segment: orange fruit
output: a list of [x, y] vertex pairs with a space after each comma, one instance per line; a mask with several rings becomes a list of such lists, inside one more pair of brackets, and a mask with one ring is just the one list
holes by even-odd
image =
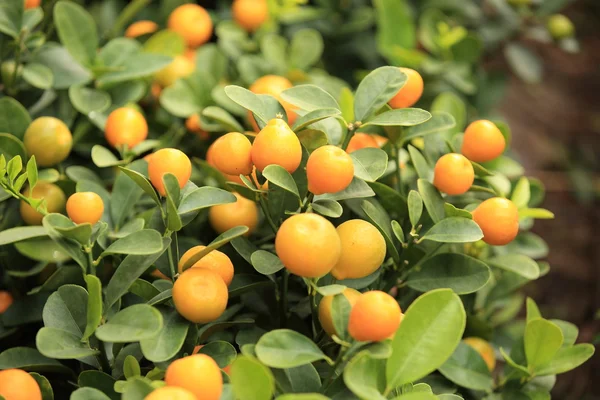
[[[66, 197], [61, 188], [54, 184], [47, 182], [41, 181], [37, 183], [32, 192], [27, 187], [23, 192], [23, 196], [30, 197], [37, 199], [45, 199], [47, 213], [60, 213], [65, 209], [66, 201]], [[24, 222], [29, 225], [41, 225], [42, 223], [43, 215], [38, 212], [24, 201], [20, 201], [20, 213]]]
[[195, 68], [195, 64], [186, 57], [182, 55], [177, 55], [169, 65], [157, 72], [154, 76], [155, 81], [162, 87], [165, 88], [170, 86], [175, 83], [178, 79], [186, 77], [192, 74]]
[[185, 125], [188, 130], [192, 132], [197, 133], [201, 131], [200, 123], [200, 119], [198, 115], [199, 114], [192, 114], [191, 116], [186, 119]]
[[24, 8], [26, 9], [30, 9], [35, 8], [40, 6], [41, 2], [41, 0], [24, 0]]
[[322, 276], [330, 272], [339, 259], [341, 251], [340, 239], [333, 225], [326, 219], [319, 215], [311, 213], [295, 214], [284, 221], [277, 233], [275, 241], [275, 250], [285, 267], [292, 273], [302, 277], [313, 278]]
[[158, 30], [158, 26], [155, 22], [148, 20], [141, 20], [143, 21], [138, 21], [131, 24], [126, 30], [124, 36], [130, 38], [134, 38], [155, 32]]
[[468, 192], [474, 181], [474, 170], [472, 164], [467, 158], [460, 154], [450, 153], [439, 158], [435, 165], [434, 174], [434, 186], [440, 191], [449, 195], [458, 195]]
[[155, 390], [146, 396], [143, 400], [197, 400], [197, 397], [193, 393], [186, 389], [174, 386], [165, 386]]
[[506, 144], [505, 138], [499, 128], [493, 122], [486, 120], [479, 120], [471, 123], [465, 130], [461, 151], [462, 154], [472, 161], [479, 162], [485, 162], [490, 161], [498, 157], [504, 152]]
[[354, 167], [352, 159], [348, 154], [338, 147], [331, 145], [325, 145], [314, 150], [308, 158], [306, 169], [308, 182], [308, 190], [316, 195], [327, 193], [335, 193], [343, 190], [350, 185], [354, 175]]
[[408, 68], [400, 68], [400, 70], [406, 74], [408, 79], [405, 84], [389, 102], [390, 107], [394, 109], [411, 107], [422, 97], [424, 83], [420, 74], [415, 70]]
[[[319, 305], [318, 314], [319, 320], [323, 328], [328, 335], [331, 336], [334, 334], [339, 335], [336, 331], [333, 322], [332, 311], [332, 307], [334, 295], [324, 296]], [[348, 301], [351, 307], [355, 304], [357, 300], [361, 295], [361, 293], [354, 289], [350, 288], [346, 288], [342, 294]]]
[[196, 400], [219, 400], [223, 388], [223, 384], [221, 372], [216, 362], [210, 356], [203, 354], [196, 354], [179, 359], [172, 362], [167, 369], [165, 375], [165, 381], [168, 387], [173, 386], [183, 388], [194, 394]]
[[357, 300], [350, 313], [349, 320], [348, 331], [351, 337], [358, 341], [379, 341], [387, 339], [395, 333], [399, 326], [402, 319], [402, 315], [400, 307], [395, 299], [388, 294], [381, 291], [369, 291], [361, 295]]
[[269, 10], [267, 0], [234, 0], [232, 7], [232, 11], [234, 20], [247, 31], [252, 32], [256, 30], [269, 19]]
[[5, 400], [42, 400], [42, 396], [40, 388], [34, 378], [28, 373], [19, 369], [7, 369], [0, 372], [0, 396], [3, 396]]
[[175, 282], [173, 289], [173, 301], [178, 312], [185, 318], [194, 323], [207, 323], [215, 320], [220, 317], [226, 308], [228, 300], [228, 294], [227, 287], [221, 276], [215, 271], [204, 268], [191, 268], [184, 271]]
[[364, 148], [378, 148], [380, 147], [375, 138], [374, 135], [371, 135], [363, 133], [356, 133], [350, 140], [347, 147], [346, 152], [351, 153], [357, 150]]
[[101, 219], [104, 211], [104, 205], [101, 197], [97, 194], [93, 192], [78, 192], [71, 195], [67, 201], [66, 206], [67, 213], [70, 219], [77, 224], [88, 223], [93, 225]]
[[237, 132], [230, 132], [216, 140], [213, 144], [212, 149], [212, 159], [218, 170], [225, 174], [239, 176], [240, 174], [245, 175], [251, 175], [253, 167], [251, 151], [252, 151], [252, 145], [250, 141], [244, 134]]
[[294, 85], [287, 78], [275, 75], [267, 75], [258, 79], [250, 86], [249, 90], [256, 94], [264, 94], [273, 96], [285, 109], [287, 116], [289, 125], [293, 125], [298, 115], [294, 111], [296, 107], [285, 101], [281, 97], [281, 92], [292, 87]]
[[52, 117], [39, 117], [32, 122], [27, 129], [24, 135], [23, 142], [29, 155], [35, 156], [37, 165], [43, 167], [48, 167], [59, 163], [66, 159], [70, 153], [72, 148], [72, 136], [68, 127], [59, 119]]
[[149, 274], [153, 277], [159, 279], [167, 280], [171, 281], [172, 280], [158, 269], [155, 269]]
[[184, 187], [191, 177], [192, 168], [190, 160], [184, 153], [177, 149], [169, 148], [165, 148], [157, 151], [153, 154], [148, 163], [148, 172], [151, 182], [161, 196], [166, 196], [166, 191], [162, 179], [165, 174], [170, 173], [177, 178], [180, 188]]
[[188, 59], [191, 62], [195, 64], [196, 62], [196, 51], [195, 49], [187, 48], [184, 53], [184, 57]]
[[336, 230], [340, 239], [341, 247], [341, 256], [331, 272], [334, 277], [339, 280], [348, 279], [356, 279], [366, 277], [378, 269], [384, 261], [386, 253], [386, 244], [384, 238], [377, 228], [368, 222], [360, 219], [353, 219], [345, 222], [338, 226]]
[[146, 139], [148, 134], [148, 126], [145, 117], [138, 111], [130, 107], [122, 107], [116, 109], [110, 113], [107, 119], [105, 127], [105, 138], [110, 145], [115, 148], [124, 145], [131, 149]]
[[475, 349], [480, 355], [484, 360], [489, 370], [492, 371], [495, 369], [496, 361], [494, 350], [490, 343], [480, 338], [476, 337], [470, 337], [463, 339], [463, 342]]
[[204, 345], [196, 345], [193, 350], [192, 355], [197, 354], [198, 354], [200, 350]]
[[[205, 268], [215, 272], [221, 276], [227, 286], [229, 286], [233, 278], [234, 272], [234, 267], [229, 257], [225, 254], [217, 250], [212, 250], [212, 251], [193, 264], [191, 268]], [[178, 268], [179, 272], [181, 273], [184, 264], [193, 256], [206, 248], [206, 246], [200, 245], [192, 248], [185, 252], [179, 261]]]
[[189, 47], [195, 48], [205, 43], [211, 38], [213, 29], [213, 24], [209, 14], [204, 8], [196, 4], [183, 4], [175, 9], [170, 15], [168, 19], [168, 28], [173, 31], [179, 33], [184, 39]]
[[158, 83], [154, 82], [151, 85], [151, 94], [155, 99], [159, 99], [160, 95], [162, 91], [162, 88]]
[[388, 138], [380, 135], [375, 134], [373, 135], [372, 135], [376, 142], [378, 147], [382, 147], [388, 142]]
[[12, 304], [13, 302], [13, 298], [10, 292], [2, 290], [1, 292], [0, 290], [0, 314], [4, 313]]
[[252, 161], [258, 170], [262, 172], [268, 165], [276, 164], [286, 169], [289, 173], [293, 173], [300, 165], [302, 158], [302, 146], [296, 134], [292, 131], [284, 120], [279, 118], [276, 118], [271, 120], [257, 135], [252, 145], [251, 154]]
[[252, 112], [248, 110], [247, 113], [247, 118], [251, 125], [255, 133], [260, 131], [260, 129], [256, 121]]
[[223, 204], [211, 207], [209, 211], [209, 221], [214, 230], [218, 233], [222, 233], [236, 226], [247, 226], [249, 229], [245, 236], [249, 236], [256, 228], [258, 224], [258, 210], [255, 202], [245, 198], [237, 193], [233, 193], [238, 200], [234, 203]]
[[484, 235], [483, 241], [491, 245], [505, 245], [511, 242], [517, 236], [519, 228], [519, 221], [518, 210], [515, 204], [510, 200], [505, 198], [495, 197], [483, 201], [472, 213], [473, 219], [480, 227]]

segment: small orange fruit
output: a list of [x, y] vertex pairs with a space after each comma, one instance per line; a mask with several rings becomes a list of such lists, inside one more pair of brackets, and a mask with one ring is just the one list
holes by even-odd
[[186, 389], [175, 386], [165, 386], [155, 390], [146, 396], [143, 400], [197, 400], [197, 397], [193, 393]]
[[275, 241], [276, 253], [286, 268], [292, 273], [302, 277], [313, 278], [322, 276], [330, 272], [339, 259], [341, 251], [340, 239], [333, 225], [326, 219], [319, 215], [311, 213], [295, 214], [283, 222], [277, 233]]
[[209, 221], [214, 230], [218, 233], [222, 233], [236, 226], [247, 226], [249, 229], [245, 236], [249, 236], [255, 230], [258, 225], [258, 210], [255, 202], [245, 198], [237, 193], [233, 193], [238, 200], [234, 203], [229, 203], [211, 207], [209, 211]]
[[198, 115], [199, 114], [193, 114], [189, 117], [188, 117], [185, 123], [186, 128], [191, 132], [197, 133], [201, 131], [200, 123], [200, 119]]
[[171, 281], [172, 280], [158, 269], [154, 269], [150, 274], [151, 276], [155, 278], [160, 279]]
[[185, 50], [184, 55], [189, 61], [195, 64], [196, 64], [196, 50], [191, 48], [189, 48]]
[[475, 349], [478, 352], [485, 362], [489, 370], [492, 371], [495, 369], [496, 362], [495, 353], [493, 348], [490, 343], [480, 338], [476, 337], [469, 337], [464, 339], [463, 338], [463, 342]]
[[213, 29], [213, 24], [209, 14], [204, 8], [196, 4], [183, 4], [175, 9], [170, 15], [168, 21], [168, 28], [173, 31], [179, 33], [184, 39], [189, 47], [195, 48], [205, 43], [211, 38]]
[[[222, 278], [227, 286], [229, 286], [233, 278], [234, 272], [234, 267], [229, 257], [225, 254], [217, 250], [213, 250], [193, 264], [191, 268], [205, 268], [213, 271], [219, 274]], [[178, 269], [181, 274], [183, 265], [193, 256], [206, 248], [206, 246], [200, 245], [192, 248], [185, 252], [181, 258], [178, 265]]]
[[474, 181], [474, 170], [472, 164], [467, 158], [460, 154], [450, 153], [439, 158], [435, 166], [434, 173], [434, 186], [440, 191], [449, 195], [458, 195], [468, 192]]
[[422, 96], [424, 84], [421, 75], [415, 70], [408, 68], [401, 68], [399, 69], [407, 75], [407, 80], [405, 84], [389, 102], [390, 107], [394, 109], [405, 108], [413, 106], [420, 98]]
[[395, 333], [401, 323], [402, 315], [400, 307], [395, 299], [391, 296], [381, 291], [369, 291], [361, 295], [352, 308], [350, 313], [348, 330], [351, 337], [358, 341], [379, 341], [387, 339]]
[[226, 308], [228, 300], [228, 293], [226, 284], [217, 272], [204, 268], [191, 268], [183, 272], [175, 282], [173, 289], [173, 299], [176, 309], [183, 317], [192, 322], [197, 323], [206, 323], [214, 321], [222, 315]]
[[234, 20], [247, 31], [252, 32], [258, 29], [262, 24], [268, 20], [269, 16], [269, 10], [267, 0], [234, 0], [232, 7], [232, 11]]
[[24, 0], [24, 8], [26, 9], [30, 9], [35, 8], [40, 6], [41, 2], [41, 0]]
[[[47, 182], [40, 181], [35, 186], [31, 194], [28, 187], [23, 191], [23, 195], [37, 199], [45, 199], [47, 213], [60, 213], [65, 209], [66, 201], [66, 197], [63, 191], [57, 185]], [[43, 217], [44, 216], [24, 201], [21, 201], [20, 206], [20, 214], [26, 224], [31, 225], [41, 225]]]
[[19, 369], [7, 369], [0, 372], [0, 395], [6, 400], [42, 400], [42, 396], [40, 388], [36, 381], [31, 375], [24, 371]]
[[308, 182], [308, 190], [316, 195], [327, 193], [336, 193], [348, 187], [352, 181], [354, 174], [354, 167], [352, 159], [348, 154], [338, 147], [331, 145], [325, 145], [314, 150], [308, 158], [306, 169]]
[[158, 30], [158, 26], [155, 22], [148, 20], [141, 20], [143, 21], [138, 21], [131, 24], [126, 30], [124, 36], [130, 38], [134, 38], [155, 32]]
[[373, 135], [372, 135], [375, 140], [377, 144], [380, 148], [384, 146], [389, 140], [388, 138], [380, 135], [375, 134]]
[[59, 119], [52, 117], [39, 117], [32, 122], [27, 129], [23, 138], [23, 142], [29, 155], [35, 156], [37, 165], [43, 167], [49, 167], [64, 161], [70, 153], [72, 148], [72, 136], [68, 127]]
[[177, 178], [180, 188], [183, 188], [191, 176], [192, 168], [190, 160], [184, 153], [177, 149], [169, 148], [165, 148], [159, 150], [153, 154], [148, 163], [148, 172], [151, 182], [161, 196], [166, 196], [166, 191], [162, 179], [165, 174], [170, 173]]
[[292, 131], [284, 120], [279, 118], [274, 118], [258, 133], [252, 145], [251, 154], [252, 161], [258, 170], [262, 172], [268, 165], [276, 164], [286, 169], [289, 173], [293, 173], [300, 165], [302, 158], [302, 146], [296, 134]]
[[334, 277], [339, 280], [348, 279], [356, 279], [365, 277], [369, 275], [379, 268], [383, 262], [386, 254], [386, 244], [384, 238], [377, 228], [368, 222], [360, 219], [355, 219], [344, 222], [336, 228], [341, 244], [341, 256], [331, 272]]
[[196, 354], [179, 359], [172, 362], [167, 369], [165, 375], [165, 381], [168, 387], [173, 386], [183, 388], [194, 394], [196, 400], [219, 400], [223, 387], [223, 382], [221, 372], [216, 362], [210, 356], [203, 354]]
[[519, 228], [519, 221], [518, 210], [516, 206], [511, 200], [505, 198], [495, 197], [486, 200], [480, 204], [472, 213], [473, 219], [480, 227], [484, 235], [483, 241], [491, 245], [505, 245], [511, 242], [517, 236]]
[[249, 90], [256, 94], [263, 94], [270, 95], [277, 99], [284, 108], [288, 118], [289, 125], [293, 125], [298, 115], [293, 111], [297, 108], [281, 98], [281, 92], [292, 87], [293, 85], [287, 78], [275, 75], [267, 75], [258, 79], [250, 86]]
[[101, 219], [104, 211], [104, 204], [101, 197], [97, 194], [93, 192], [78, 192], [70, 196], [66, 204], [67, 213], [70, 219], [77, 224], [88, 223], [93, 225]]
[[225, 174], [232, 175], [251, 175], [253, 167], [251, 151], [252, 151], [252, 145], [250, 141], [244, 134], [237, 132], [230, 132], [220, 138], [213, 143], [212, 150], [212, 159], [218, 170]]
[[[334, 295], [324, 296], [319, 305], [318, 314], [320, 323], [327, 334], [331, 337], [334, 333], [339, 336], [339, 334], [335, 329], [333, 322], [332, 311], [332, 307]], [[354, 289], [350, 288], [346, 288], [342, 294], [349, 302], [351, 307], [355, 304], [357, 300], [361, 295], [361, 293]]]
[[1, 292], [0, 290], [0, 314], [4, 313], [12, 304], [13, 302], [13, 298], [10, 292], [2, 290]]
[[204, 345], [196, 345], [193, 350], [192, 355], [197, 354], [198, 354], [202, 347], [204, 347]]
[[151, 85], [151, 94], [155, 99], [159, 99], [160, 96], [162, 91], [162, 88], [158, 83], [154, 82]]
[[485, 162], [493, 160], [503, 153], [505, 149], [506, 143], [505, 139], [500, 130], [493, 122], [486, 120], [480, 120], [472, 122], [465, 131], [461, 150], [462, 154], [472, 161], [479, 162]]
[[364, 148], [380, 148], [374, 136], [375, 135], [371, 135], [363, 133], [356, 133], [350, 140], [346, 149], [347, 153], [351, 153], [357, 150]]
[[138, 111], [129, 107], [121, 107], [111, 112], [107, 119], [105, 127], [105, 137], [109, 144], [115, 148], [124, 145], [131, 149], [146, 139], [148, 134], [148, 126], [145, 117]]
[[182, 55], [177, 55], [169, 65], [157, 72], [154, 76], [155, 80], [161, 87], [165, 88], [170, 86], [175, 83], [178, 79], [186, 77], [193, 73], [196, 65], [186, 57]]

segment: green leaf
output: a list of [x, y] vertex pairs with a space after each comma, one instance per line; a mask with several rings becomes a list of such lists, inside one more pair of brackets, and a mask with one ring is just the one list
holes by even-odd
[[53, 16], [55, 25], [61, 42], [77, 62], [88, 66], [93, 64], [96, 57], [96, 53], [99, 41], [95, 22], [91, 15], [81, 6], [71, 2], [63, 1], [59, 1], [54, 8]]
[[225, 92], [231, 100], [250, 111], [265, 124], [267, 124], [270, 118], [267, 108], [260, 97], [252, 92], [244, 88], [237, 86], [231, 85], [225, 87]]
[[211, 106], [202, 109], [202, 115], [207, 118], [218, 123], [230, 131], [242, 132], [245, 130], [234, 117], [227, 111], [219, 107]]
[[54, 400], [54, 393], [51, 385], [47, 378], [37, 373], [29, 373], [35, 380], [40, 389], [42, 397], [40, 398], [43, 400]]
[[277, 368], [291, 368], [323, 359], [328, 359], [325, 355], [312, 340], [297, 332], [287, 329], [277, 329], [269, 332], [262, 336], [256, 345], [255, 350], [260, 361], [269, 366]]
[[83, 387], [74, 391], [70, 396], [70, 400], [112, 400], [101, 391], [97, 389], [90, 387]]
[[[575, 324], [565, 321], [554, 319], [549, 320], [558, 326], [561, 330], [563, 334], [563, 347], [566, 347], [574, 345], [576, 341], [579, 334], [579, 329]], [[529, 300], [528, 303], [529, 306]]]
[[419, 177], [420, 178], [431, 182], [433, 178], [433, 169], [428, 163], [424, 156], [421, 153], [421, 152], [411, 145], [409, 145], [408, 150], [410, 155], [410, 159]]
[[594, 345], [588, 344], [578, 344], [571, 347], [565, 347], [558, 350], [551, 361], [543, 365], [538, 366], [535, 371], [537, 376], [561, 374], [569, 371], [578, 367], [591, 358], [595, 351]]
[[343, 212], [343, 208], [340, 203], [334, 200], [328, 200], [318, 200], [311, 203], [312, 209], [316, 212], [322, 215], [333, 218], [337, 218], [341, 216]]
[[28, 83], [34, 87], [40, 89], [50, 89], [54, 82], [54, 76], [51, 69], [44, 65], [37, 63], [29, 63], [24, 66], [23, 71], [23, 79]]
[[56, 359], [80, 359], [86, 357], [97, 355], [99, 352], [90, 348], [90, 346], [80, 341], [80, 336], [57, 328], [43, 327], [38, 332], [36, 336], [36, 347], [44, 356]]
[[524, 338], [525, 348], [525, 352], [529, 369], [535, 371], [540, 366], [546, 364], [552, 360], [563, 343], [563, 337], [562, 332], [556, 324], [541, 318], [529, 321], [526, 326]]
[[388, 57], [396, 48], [410, 49], [414, 48], [416, 44], [416, 33], [415, 22], [410, 8], [407, 2], [403, 1], [389, 0], [378, 0], [374, 2], [377, 13], [377, 45], [380, 52]]
[[24, 2], [17, 0], [9, 0], [1, 2], [0, 7], [0, 32], [4, 33], [12, 38], [16, 39], [21, 31], [24, 9]]
[[386, 66], [378, 68], [369, 73], [360, 83], [356, 91], [354, 106], [355, 119], [358, 121], [364, 121], [391, 100], [405, 84], [407, 80], [407, 76], [399, 68]]
[[181, 190], [177, 179], [174, 175], [170, 173], [163, 174], [162, 180], [166, 193], [166, 204], [167, 224], [167, 228], [174, 233], [182, 229], [183, 224], [181, 219], [177, 212], [177, 208], [179, 204]]
[[69, 98], [74, 108], [82, 114], [86, 115], [92, 112], [102, 112], [107, 110], [111, 104], [111, 97], [107, 92], [100, 90], [85, 87], [81, 85], [74, 85], [69, 88]]
[[402, 109], [398, 109], [387, 111], [367, 121], [363, 126], [373, 125], [380, 126], [403, 126], [405, 127], [418, 125], [424, 123], [432, 117], [430, 113], [424, 110], [416, 108], [404, 108]]
[[112, 87], [120, 83], [150, 76], [173, 62], [171, 57], [156, 54], [142, 53], [137, 53], [128, 57], [119, 67], [117, 71], [104, 74], [96, 80], [98, 88]]
[[355, 176], [368, 182], [374, 182], [382, 176], [387, 169], [388, 163], [388, 157], [386, 152], [380, 149], [374, 148], [365, 148], [352, 152], [350, 155], [354, 165], [354, 172]]
[[210, 356], [214, 360], [220, 368], [224, 368], [229, 365], [235, 360], [237, 356], [237, 352], [234, 346], [228, 342], [224, 341], [215, 341], [206, 344], [200, 349], [199, 353], [205, 354]]
[[70, 369], [64, 366], [56, 360], [42, 355], [37, 349], [26, 347], [13, 347], [3, 351], [0, 355], [0, 368], [2, 370], [15, 368], [22, 369], [29, 372], [53, 372], [70, 373]]
[[24, 226], [20, 227], [17, 227], [0, 231], [0, 246], [17, 242], [33, 238], [44, 237], [48, 235], [44, 227], [40, 226]]
[[444, 207], [445, 215], [448, 217], [459, 217], [463, 218], [472, 219], [472, 215], [469, 211], [455, 207], [455, 206], [449, 203], [444, 203]]
[[182, 267], [182, 272], [189, 268], [197, 262], [208, 253], [221, 247], [238, 237], [243, 236], [248, 230], [248, 226], [238, 226], [228, 230], [220, 235], [211, 242], [206, 248], [190, 257]]
[[122, 167], [118, 168], [129, 177], [147, 194], [151, 197], [158, 206], [161, 206], [161, 203], [154, 188], [147, 178], [138, 172], [133, 170]]
[[361, 208], [365, 213], [368, 218], [377, 228], [383, 236], [386, 242], [387, 250], [395, 261], [398, 262], [400, 256], [393, 240], [393, 234], [391, 228], [391, 221], [386, 213], [367, 200], [363, 200], [361, 203]]
[[201, 187], [192, 191], [184, 196], [179, 206], [178, 211], [180, 215], [196, 211], [216, 205], [218, 205], [236, 202], [236, 197], [230, 192], [218, 188], [208, 187]]
[[429, 120], [423, 123], [406, 129], [401, 138], [401, 144], [409, 141], [415, 138], [424, 136], [449, 130], [456, 126], [456, 121], [452, 115], [446, 112], [437, 112], [433, 111], [431, 114], [432, 116]]
[[273, 376], [270, 370], [255, 359], [245, 356], [239, 356], [233, 363], [231, 367], [231, 382], [233, 386], [233, 391], [237, 400], [271, 400], [275, 391], [275, 384]]
[[423, 201], [419, 193], [412, 189], [409, 193], [407, 200], [409, 215], [409, 217], [412, 227], [416, 227], [421, 217], [423, 209]]
[[542, 318], [542, 316], [537, 305], [534, 300], [528, 297], [526, 303], [526, 319], [527, 323], [535, 319]]
[[152, 229], [146, 229], [129, 234], [125, 237], [114, 242], [102, 253], [104, 257], [109, 254], [147, 255], [156, 253], [162, 249], [162, 238], [159, 232]]
[[325, 396], [318, 393], [299, 393], [301, 394], [288, 393], [277, 397], [276, 400], [328, 400], [329, 398]]
[[300, 195], [295, 181], [290, 173], [282, 167], [278, 165], [273, 164], [266, 167], [262, 172], [264, 177], [270, 182], [293, 194], [300, 200]]
[[60, 233], [63, 237], [74, 240], [83, 245], [87, 245], [90, 241], [92, 234], [92, 228], [91, 224], [87, 223], [76, 225], [73, 222], [72, 226], [66, 227], [55, 227], [56, 231]]
[[531, 196], [530, 191], [530, 187], [529, 180], [525, 177], [521, 177], [515, 186], [511, 198], [511, 200], [519, 209], [527, 207]]
[[85, 276], [88, 292], [87, 311], [87, 323], [83, 334], [82, 341], [86, 341], [94, 332], [96, 328], [100, 325], [102, 318], [102, 282], [94, 275], [88, 275]]
[[157, 335], [163, 326], [163, 319], [161, 313], [154, 307], [144, 304], [135, 304], [122, 310], [109, 319], [108, 322], [96, 329], [96, 337], [103, 341], [117, 343], [124, 343], [149, 339]]
[[252, 253], [251, 258], [251, 262], [254, 268], [260, 273], [264, 275], [270, 275], [275, 273], [284, 268], [284, 266], [280, 259], [274, 254], [270, 252], [263, 250], [259, 250]]
[[337, 116], [341, 113], [338, 109], [332, 108], [326, 108], [322, 109], [316, 109], [311, 111], [304, 115], [297, 118], [292, 127], [292, 131], [298, 132], [312, 124], [324, 119]]
[[143, 51], [147, 53], [157, 54], [166, 56], [173, 57], [183, 54], [186, 49], [186, 43], [182, 36], [176, 32], [166, 29], [155, 33], [143, 44]]
[[445, 92], [438, 95], [434, 100], [431, 107], [432, 112], [448, 113], [452, 116], [456, 123], [455, 126], [443, 131], [444, 134], [448, 135], [463, 131], [466, 125], [467, 119], [467, 111], [465, 102], [457, 95], [452, 92]]
[[94, 145], [91, 152], [91, 156], [92, 160], [97, 167], [102, 168], [120, 165], [125, 163], [124, 161], [120, 160], [108, 149], [100, 145]]
[[309, 153], [315, 150], [320, 147], [328, 144], [328, 138], [325, 132], [320, 130], [310, 129], [304, 129], [298, 133], [298, 137], [303, 146], [307, 149]]
[[159, 333], [153, 337], [141, 340], [141, 348], [145, 358], [153, 362], [163, 362], [175, 357], [177, 353], [183, 345], [188, 332], [190, 324], [183, 318], [179, 314], [175, 309], [160, 308], [163, 321], [163, 326]]
[[393, 220], [392, 219], [391, 224], [393, 233], [400, 243], [405, 243], [405, 238], [404, 233], [401, 226], [397, 221]]
[[413, 269], [408, 276], [407, 281], [407, 285], [411, 288], [423, 292], [440, 288], [450, 288], [458, 294], [466, 294], [475, 292], [483, 287], [488, 281], [491, 275], [490, 271], [486, 264], [476, 259], [460, 253], [443, 253], [434, 256], [417, 268]]
[[302, 29], [295, 32], [290, 43], [289, 56], [289, 62], [292, 68], [297, 68], [302, 70], [306, 70], [318, 62], [321, 58], [324, 47], [323, 39], [320, 33], [313, 29]]
[[465, 243], [474, 242], [483, 238], [483, 234], [479, 226], [473, 220], [459, 217], [450, 217], [442, 220], [435, 224], [422, 238], [422, 240], [428, 240], [445, 243]]
[[[332, 300], [331, 311], [332, 320], [335, 331], [337, 336], [345, 340], [348, 336], [348, 327], [349, 315], [352, 307], [349, 301], [342, 293], [344, 289], [343, 288], [341, 293], [336, 294]], [[335, 285], [338, 286], [345, 287], [341, 285]]]
[[516, 362], [505, 352], [503, 348], [500, 348], [500, 352], [502, 356], [505, 360], [507, 364], [518, 371], [524, 376], [529, 376], [530, 374], [526, 367], [523, 366]]
[[9, 160], [9, 161], [15, 157], [21, 157], [21, 159], [26, 159], [26, 151], [23, 143], [18, 139], [10, 134], [6, 134], [0, 133], [0, 155], [4, 155], [5, 158]]
[[386, 389], [385, 372], [385, 360], [371, 358], [367, 352], [361, 352], [350, 361], [344, 370], [343, 377], [346, 386], [356, 395], [362, 399], [382, 400], [387, 398], [381, 394]]
[[[4, 97], [0, 99], [0, 132], [5, 132], [14, 135], [18, 139], [23, 139], [24, 134], [31, 122], [31, 118], [24, 106], [12, 97]], [[1, 17], [2, 9], [3, 5], [0, 5], [0, 19]], [[0, 148], [4, 148], [4, 144], [0, 147]], [[13, 157], [6, 157], [9, 159]]]
[[322, 109], [335, 109], [339, 111], [340, 107], [336, 100], [326, 91], [315, 85], [299, 85], [285, 90], [281, 93], [281, 97], [286, 101], [306, 111], [312, 111]]
[[439, 369], [443, 376], [458, 385], [469, 389], [489, 392], [492, 388], [493, 380], [489, 370], [484, 360], [474, 348], [461, 341], [452, 355]]
[[129, 379], [141, 376], [141, 369], [139, 364], [136, 358], [131, 355], [125, 357], [123, 368], [125, 379]]
[[[413, 393], [409, 393], [401, 395], [397, 397], [394, 397], [393, 400], [436, 400], [441, 399], [431, 393], [420, 392], [417, 392]], [[460, 397], [458, 397], [458, 399], [463, 399]]]
[[543, 73], [543, 67], [542, 60], [534, 53], [529, 49], [517, 43], [509, 43], [504, 49], [504, 54], [508, 63], [517, 76], [527, 83], [533, 84], [538, 83], [541, 81]]
[[34, 56], [33, 61], [46, 66], [52, 71], [53, 77], [53, 88], [58, 89], [67, 89], [73, 85], [89, 82], [92, 78], [92, 73], [78, 63], [65, 48], [55, 44], [49, 43], [40, 49]]
[[[115, 226], [115, 230], [118, 230], [120, 234], [123, 234], [122, 226], [126, 218], [130, 216], [136, 204], [143, 194], [143, 189], [136, 184], [132, 184], [132, 179], [125, 173], [119, 173], [114, 181], [112, 189], [110, 208], [110, 212], [111, 218]], [[147, 163], [142, 160], [138, 160], [129, 165], [129, 169], [134, 170], [140, 173], [147, 173]]]
[[32, 156], [29, 160], [26, 167], [28, 184], [29, 186], [29, 190], [32, 191], [36, 185], [38, 180], [38, 172], [36, 163], [35, 158], [35, 156]]
[[72, 334], [81, 339], [86, 327], [87, 321], [86, 315], [87, 311], [88, 294], [83, 287], [75, 285], [63, 285], [48, 298], [43, 310], [43, 319], [45, 327], [55, 328]]
[[543, 219], [554, 219], [555, 217], [554, 213], [548, 210], [541, 208], [526, 208], [528, 207], [519, 209], [519, 218], [522, 219], [526, 218]]
[[533, 259], [524, 255], [512, 253], [514, 254], [509, 254], [499, 255], [486, 260], [489, 265], [494, 267], [513, 272], [527, 279], [532, 280], [538, 279], [540, 275], [539, 266]]
[[439, 289], [423, 294], [413, 302], [406, 312], [402, 322], [392, 341], [393, 352], [386, 365], [387, 391], [407, 383], [416, 381], [437, 369], [450, 357], [459, 343], [466, 325], [466, 314], [459, 296], [447, 289]]

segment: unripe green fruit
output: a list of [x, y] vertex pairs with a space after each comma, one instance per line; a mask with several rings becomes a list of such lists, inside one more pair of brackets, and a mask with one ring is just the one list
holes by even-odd
[[[10, 86], [13, 84], [13, 80], [15, 76], [14, 74], [16, 66], [15, 60], [9, 60], [2, 63], [0, 67], [0, 72], [3, 84], [6, 86]], [[20, 65], [17, 73], [17, 77], [21, 75], [23, 67]]]
[[551, 35], [556, 39], [561, 39], [573, 36], [575, 29], [573, 24], [571, 20], [567, 17], [561, 14], [555, 14], [548, 19], [547, 24], [547, 28]]

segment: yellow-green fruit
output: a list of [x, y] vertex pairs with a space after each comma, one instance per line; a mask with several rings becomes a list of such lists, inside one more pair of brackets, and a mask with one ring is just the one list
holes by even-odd
[[337, 279], [356, 279], [365, 277], [377, 270], [384, 260], [386, 253], [386, 245], [385, 240], [379, 230], [367, 221], [356, 219], [344, 222], [336, 229], [340, 239], [342, 248], [341, 255], [337, 263], [330, 273]]
[[[66, 202], [66, 197], [64, 193], [57, 185], [46, 182], [38, 182], [34, 188], [32, 194], [30, 194], [29, 187], [22, 192], [27, 197], [32, 197], [36, 199], [45, 199], [47, 212], [50, 213], [58, 213], [64, 210]], [[24, 201], [21, 201], [20, 207], [20, 211], [22, 218], [27, 225], [41, 225], [42, 223], [43, 215], [38, 212]]]
[[66, 159], [70, 153], [72, 146], [72, 136], [68, 127], [59, 119], [52, 117], [40, 117], [33, 121], [29, 126], [25, 133], [23, 142], [29, 155], [35, 156], [37, 165], [43, 167], [48, 167], [59, 163]]
[[[0, 67], [0, 72], [3, 84], [6, 86], [11, 86], [15, 77], [15, 72], [16, 64], [14, 60], [9, 60], [2, 63]], [[21, 75], [22, 71], [22, 66], [20, 66], [17, 73], [17, 77]]]
[[[333, 300], [336, 295], [327, 295], [329, 296], [324, 296], [319, 305], [318, 315], [321, 325], [327, 334], [331, 337], [333, 334], [340, 335], [336, 331], [333, 322], [332, 310]], [[361, 295], [361, 293], [354, 289], [350, 288], [346, 288], [341, 294], [348, 300], [351, 308], [355, 304], [357, 300]]]
[[190, 75], [194, 71], [195, 67], [194, 63], [184, 56], [180, 55], [174, 57], [172, 62], [164, 68], [155, 74], [155, 80], [162, 88], [170, 86], [174, 83], [179, 79]]
[[561, 14], [555, 14], [550, 17], [547, 22], [547, 29], [555, 39], [561, 39], [573, 36], [575, 29], [573, 24], [571, 20], [567, 17]]

